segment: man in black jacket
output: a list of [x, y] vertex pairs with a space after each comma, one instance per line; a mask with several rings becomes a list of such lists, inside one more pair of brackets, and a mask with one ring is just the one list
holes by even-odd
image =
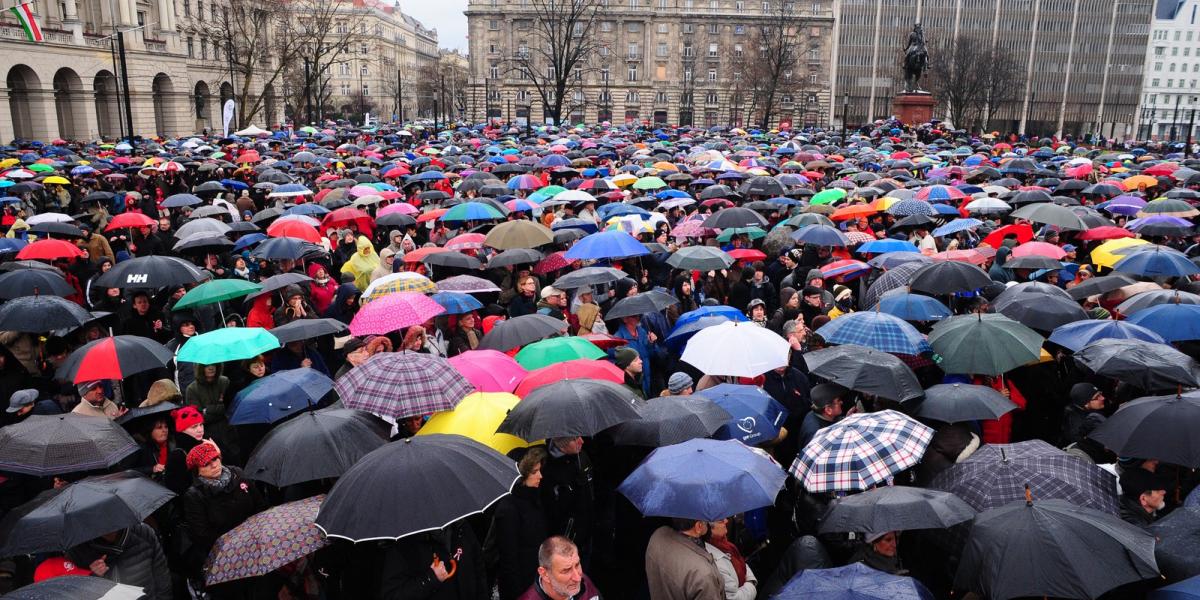
[[1157, 520], [1159, 511], [1165, 508], [1165, 501], [1167, 484], [1151, 472], [1140, 467], [1125, 469], [1120, 478], [1122, 493], [1119, 505], [1120, 517], [1125, 521], [1146, 529]]
[[596, 519], [595, 506], [594, 470], [591, 460], [583, 450], [583, 439], [579, 437], [548, 439], [548, 458], [542, 469], [543, 478], [540, 487], [542, 494], [542, 505], [545, 509], [550, 533], [568, 537], [577, 544], [585, 569], [590, 565], [593, 523]]
[[382, 565], [380, 600], [473, 600], [490, 597], [490, 590], [487, 584], [482, 549], [470, 526], [460, 520], [437, 532], [405, 537], [386, 550]]
[[71, 549], [67, 554], [76, 564], [87, 565], [94, 575], [119, 583], [143, 588], [148, 600], [172, 600], [171, 578], [164, 552], [153, 529], [145, 523], [139, 523], [132, 527], [103, 535], [96, 539]]

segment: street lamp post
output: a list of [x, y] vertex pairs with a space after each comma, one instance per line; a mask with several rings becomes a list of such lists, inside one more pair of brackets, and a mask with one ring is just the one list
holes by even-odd
[[848, 93], [845, 93], [843, 97], [843, 119], [842, 133], [843, 143], [845, 143], [847, 133], [848, 117], [849, 95]]
[[1169, 136], [1170, 143], [1174, 143], [1176, 139], [1177, 127], [1179, 120], [1179, 115], [1180, 105], [1183, 94], [1177, 94], [1176, 99], [1176, 103], [1173, 115]]

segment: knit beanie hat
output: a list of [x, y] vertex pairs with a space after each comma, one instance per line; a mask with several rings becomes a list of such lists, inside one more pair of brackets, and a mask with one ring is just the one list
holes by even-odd
[[213, 460], [221, 457], [221, 452], [214, 444], [201, 442], [189, 451], [186, 458], [186, 464], [188, 469], [193, 471], [202, 466], [206, 465]]
[[687, 374], [683, 372], [675, 372], [670, 377], [668, 383], [668, 389], [673, 394], [680, 394], [686, 389], [693, 386], [694, 383], [692, 378]]
[[615, 350], [614, 355], [616, 366], [622, 369], [627, 368], [638, 356], [637, 351], [631, 348], [626, 347], [622, 347]]
[[186, 406], [177, 410], [172, 412], [175, 422], [175, 430], [181, 432], [193, 426], [204, 422], [204, 418], [195, 406]]

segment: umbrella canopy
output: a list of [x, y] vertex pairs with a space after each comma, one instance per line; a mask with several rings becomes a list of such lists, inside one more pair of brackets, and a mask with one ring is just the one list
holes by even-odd
[[886, 294], [879, 300], [878, 307], [879, 311], [886, 313], [907, 321], [938, 321], [952, 315], [952, 311], [940, 301], [932, 297], [900, 290], [895, 290]]
[[1112, 268], [1118, 272], [1149, 277], [1184, 277], [1200, 273], [1200, 267], [1191, 261], [1185, 254], [1160, 246], [1156, 246], [1151, 249], [1129, 253], [1114, 264]]
[[435, 434], [411, 437], [395, 443], [387, 444], [364, 457], [341, 477], [322, 504], [315, 523], [327, 536], [356, 541], [396, 539], [422, 532], [438, 530], [464, 517], [481, 512], [508, 493], [519, 477], [515, 463], [494, 450], [463, 436]]
[[703, 329], [689, 339], [680, 359], [706, 374], [749, 377], [754, 377], [787, 364], [790, 350], [788, 342], [770, 330], [751, 323], [741, 323], [729, 321]]
[[1040, 440], [1031, 440], [1014, 444], [988, 444], [983, 446], [970, 457], [938, 475], [929, 487], [953, 493], [979, 511], [1000, 507], [1025, 498], [1025, 486], [1029, 485], [1040, 497], [1060, 499], [1115, 515], [1117, 511], [1116, 478], [1105, 470], [1081, 458], [1071, 455]]
[[377, 353], [335, 381], [334, 387], [345, 406], [398, 420], [414, 416], [424, 415], [453, 409], [461, 399], [475, 390], [471, 385], [446, 359], [426, 354], [407, 352]]
[[377, 297], [372, 301], [363, 305], [353, 317], [349, 326], [351, 333], [356, 336], [373, 335], [383, 335], [409, 327], [422, 324], [436, 316], [445, 313], [445, 308], [434, 300], [420, 292], [396, 292]]
[[1094, 295], [1098, 295], [1117, 290], [1129, 285], [1136, 283], [1134, 279], [1127, 275], [1116, 273], [1099, 277], [1093, 277], [1068, 290], [1067, 291], [1071, 298], [1078, 301]]
[[313, 339], [325, 335], [341, 335], [348, 332], [347, 325], [335, 319], [329, 318], [322, 318], [316, 319], [307, 318], [298, 319], [286, 324], [278, 326], [270, 330], [270, 333], [278, 339], [281, 345], [289, 342]]
[[1088, 315], [1067, 293], [1057, 286], [1038, 282], [1025, 282], [1010, 287], [1000, 294], [992, 303], [996, 310], [1005, 316], [1033, 329], [1049, 331], [1065, 324], [1088, 319]]
[[73, 329], [91, 320], [93, 316], [78, 304], [57, 296], [23, 296], [4, 302], [0, 307], [0, 330], [34, 333], [42, 333], [62, 329], [68, 330]]
[[21, 422], [0, 428], [0, 470], [43, 477], [59, 474], [96, 470], [110, 467], [137, 450], [137, 444], [123, 428], [111, 420], [69, 413], [62, 415], [31, 415]]
[[919, 397], [923, 394], [920, 384], [912, 370], [898, 357], [874, 349], [850, 344], [812, 351], [804, 355], [811, 374], [856, 391], [898, 401], [908, 401]]
[[636, 408], [640, 402], [627, 387], [609, 381], [590, 379], [573, 379], [549, 384], [533, 389], [509, 414], [495, 431], [510, 434], [527, 441], [559, 437], [590, 436], [617, 424], [641, 418]]
[[916, 412], [917, 417], [949, 423], [997, 419], [1018, 407], [1013, 402], [989, 386], [953, 383], [935, 385], [925, 391], [925, 397]]
[[773, 596], [773, 600], [929, 600], [934, 597], [920, 582], [913, 578], [888, 574], [856, 562], [843, 567], [822, 569], [804, 569]]
[[235, 327], [215, 330], [189, 338], [178, 351], [176, 360], [208, 365], [237, 360], [244, 360], [258, 356], [266, 352], [281, 347], [278, 339], [270, 334], [266, 329], [255, 327]]
[[275, 423], [298, 412], [315, 407], [322, 397], [332, 389], [333, 381], [326, 375], [312, 368], [307, 367], [279, 371], [258, 379], [236, 394], [229, 414], [229, 422], [234, 425]]
[[1120, 456], [1141, 457], [1159, 459], [1165, 462], [1195, 468], [1200, 466], [1200, 441], [1192, 434], [1200, 424], [1200, 391], [1195, 390], [1182, 394], [1141, 398], [1125, 404], [1089, 435]]
[[165, 367], [174, 357], [173, 353], [160, 343], [148, 338], [129, 335], [120, 335], [98, 339], [88, 343], [71, 353], [58, 371], [58, 377], [76, 383], [106, 379], [121, 379], [138, 373]]
[[498, 433], [497, 428], [520, 400], [517, 396], [507, 393], [477, 393], [466, 396], [453, 410], [436, 413], [421, 428], [417, 435], [444, 434], [454, 434], [467, 437], [493, 449], [502, 454], [507, 454], [514, 449], [529, 446], [527, 442], [515, 436], [505, 433]]
[[1200, 339], [1200, 305], [1177, 303], [1169, 303], [1155, 305], [1138, 311], [1127, 319], [1127, 323], [1134, 326], [1140, 326], [1157, 334], [1167, 342], [1175, 342]]
[[729, 413], [730, 417], [715, 433], [716, 439], [734, 439], [749, 445], [768, 443], [776, 439], [783, 424], [787, 420], [788, 411], [761, 388], [749, 385], [721, 384], [704, 390], [696, 395], [709, 399], [715, 404]]
[[[995, 600], [1034, 596], [1093, 599], [1123, 584], [1156, 577], [1158, 573], [1154, 555], [1155, 536], [1111, 515], [1056, 499], [1016, 502], [983, 513], [975, 518], [955, 579], [955, 587], [978, 592]], [[1085, 557], [1079, 555], [1079, 549], [1086, 549]]]
[[915, 355], [931, 351], [929, 344], [917, 329], [901, 318], [883, 312], [871, 311], [862, 311], [844, 315], [827, 323], [816, 331], [828, 344], [855, 344], [890, 353]]
[[693, 439], [682, 443], [656, 449], [617, 488], [645, 516], [673, 517], [712, 521], [773, 504], [786, 479], [786, 474], [769, 458], [734, 440], [721, 441], [704, 439]]
[[554, 286], [559, 289], [569, 290], [588, 286], [605, 284], [619, 281], [629, 276], [623, 271], [609, 267], [585, 267], [565, 274], [554, 281]]
[[590, 341], [578, 336], [568, 336], [564, 337], [556, 337], [535, 342], [524, 347], [515, 356], [516, 361], [524, 368], [528, 370], [534, 370], [557, 363], [580, 359], [597, 359], [606, 357], [606, 353]]
[[96, 278], [95, 285], [102, 287], [112, 287], [125, 289], [134, 288], [156, 289], [173, 286], [184, 286], [198, 283], [208, 278], [207, 274], [185, 260], [170, 256], [142, 256], [117, 263], [109, 270]]
[[851, 415], [836, 423], [818, 431], [797, 457], [788, 470], [812, 493], [864, 490], [880, 484], [893, 475], [918, 463], [933, 436], [933, 430], [894, 410], [886, 410], [881, 412]]
[[[438, 292], [438, 288], [431, 280], [418, 273], [405, 271], [383, 276], [375, 280], [364, 290], [361, 303], [364, 305], [374, 300], [391, 294], [405, 292], [409, 293], [430, 294]], [[411, 259], [418, 250], [405, 255], [406, 260]]]
[[250, 455], [244, 471], [246, 477], [265, 482], [280, 488], [299, 483], [339, 477], [364, 456], [387, 442], [390, 431], [390, 425], [368, 413], [349, 409], [323, 409], [302, 414], [271, 429]]
[[205, 282], [188, 291], [174, 306], [172, 310], [176, 310], [219, 302], [245, 296], [260, 290], [261, 285], [240, 279], [234, 278], [232, 279], [219, 279]]
[[1122, 315], [1129, 316], [1144, 309], [1164, 304], [1181, 304], [1200, 305], [1200, 295], [1178, 290], [1159, 289], [1157, 290], [1138, 293], [1121, 302], [1117, 307], [1116, 311]]
[[490, 349], [503, 352], [565, 332], [568, 327], [564, 321], [546, 315], [536, 314], [524, 315], [496, 323], [492, 330], [483, 336], [477, 349]]
[[84, 576], [59, 576], [19, 588], [5, 595], [6, 600], [95, 600], [140, 600], [146, 597], [143, 588], [117, 583], [100, 577]]
[[573, 379], [594, 379], [610, 381], [619, 384], [624, 383], [624, 371], [608, 360], [576, 359], [553, 364], [531, 371], [521, 380], [513, 394], [523, 398], [535, 389], [551, 383]]
[[521, 248], [533, 248], [554, 243], [554, 237], [553, 232], [545, 226], [530, 220], [519, 219], [498, 224], [489, 231], [483, 244], [501, 250]]
[[990, 276], [979, 267], [965, 262], [957, 261], [938, 261], [926, 265], [915, 272], [909, 284], [912, 290], [935, 295], [945, 295], [976, 290], [992, 283]]
[[731, 414], [708, 398], [697, 395], [671, 395], [637, 406], [641, 418], [616, 425], [610, 429], [614, 442], [621, 445], [660, 447], [681, 443], [691, 439], [708, 437], [731, 420]]
[[1167, 345], [1135, 339], [1101, 339], [1087, 345], [1075, 353], [1074, 358], [1077, 364], [1096, 374], [1121, 380], [1148, 391], [1175, 389], [1177, 386], [1200, 387], [1200, 366], [1191, 357]]
[[481, 392], [500, 392], [509, 393], [513, 392], [529, 372], [510, 356], [497, 350], [469, 350], [449, 359], [449, 363], [462, 374], [475, 389]]
[[977, 512], [956, 496], [942, 491], [903, 486], [885, 486], [835, 500], [829, 507], [821, 521], [820, 529], [821, 533], [836, 532], [854, 532], [877, 533], [922, 529], [943, 529], [972, 519]]
[[7, 541], [0, 549], [0, 555], [9, 556], [54, 551], [64, 551], [103, 535], [136, 525], [176, 495], [171, 491], [145, 476], [131, 470], [112, 474], [90, 477], [65, 486], [43, 492], [30, 501], [12, 510], [0, 523], [0, 536]]
[[605, 320], [617, 319], [629, 316], [638, 316], [658, 312], [679, 303], [678, 299], [669, 294], [655, 290], [652, 290], [621, 299], [614, 303], [604, 315]]
[[677, 269], [688, 270], [708, 271], [726, 269], [733, 264], [734, 259], [725, 252], [718, 248], [706, 246], [691, 246], [681, 248], [668, 257], [667, 264]]
[[1166, 341], [1158, 334], [1144, 327], [1132, 324], [1127, 321], [1101, 320], [1092, 320], [1088, 319], [1067, 324], [1057, 327], [1047, 340], [1075, 352], [1094, 342], [1104, 339], [1135, 339], [1153, 343], [1162, 344]]
[[1039, 359], [1043, 340], [1039, 334], [1028, 327], [999, 314], [974, 314], [951, 317], [936, 324], [929, 337], [929, 341], [935, 352], [942, 356], [941, 369], [948, 373], [998, 375], [1015, 368]]
[[625, 231], [617, 230], [613, 231], [603, 231], [586, 236], [574, 244], [565, 254], [565, 258], [573, 260], [619, 258], [642, 256], [651, 253], [635, 238]]
[[[1194, 550], [1200, 540], [1200, 507], [1186, 505], [1177, 508], [1169, 514], [1150, 525], [1148, 531], [1157, 538], [1155, 553], [1157, 564], [1168, 581], [1177, 581], [1191, 577], [1194, 585], [1200, 581], [1200, 558]], [[1184, 600], [1177, 596], [1169, 598], [1156, 594], [1149, 597], [1159, 600]], [[1177, 584], [1166, 588], [1160, 588], [1159, 592], [1181, 585]], [[1194, 600], [1198, 595], [1187, 596]]]
[[210, 586], [230, 581], [266, 575], [296, 560], [312, 554], [330, 543], [314, 522], [325, 496], [323, 494], [273, 507], [250, 517], [216, 540], [204, 565], [205, 583]]
[[57, 271], [30, 269], [7, 272], [0, 276], [0, 299], [9, 300], [24, 296], [49, 295], [67, 297], [74, 295], [76, 291]]

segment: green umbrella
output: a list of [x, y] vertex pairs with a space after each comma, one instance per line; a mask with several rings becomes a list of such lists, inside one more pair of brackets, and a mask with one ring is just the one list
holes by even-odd
[[632, 186], [633, 189], [640, 190], [655, 190], [667, 187], [667, 185], [661, 178], [653, 176], [639, 178]]
[[844, 189], [838, 188], [831, 188], [822, 191], [814, 195], [810, 201], [810, 205], [819, 205], [832, 204], [846, 197], [847, 193]]
[[591, 342], [581, 337], [573, 336], [552, 338], [539, 341], [524, 347], [516, 356], [516, 360], [521, 366], [530, 371], [557, 363], [578, 359], [597, 359], [605, 357], [606, 353]]
[[1043, 337], [1033, 330], [1000, 314], [971, 314], [947, 318], [935, 325], [928, 339], [933, 349], [941, 358], [939, 366], [945, 373], [997, 375], [1040, 359]]
[[731, 240], [734, 235], [747, 235], [752, 240], [760, 239], [768, 235], [765, 231], [758, 227], [737, 227], [723, 229], [721, 234], [716, 237], [717, 241], [722, 242], [727, 242]]
[[53, 172], [54, 168], [50, 165], [42, 163], [35, 163], [28, 166], [27, 169], [30, 171], [38, 173], [46, 173]]
[[255, 357], [271, 350], [280, 348], [280, 341], [265, 329], [256, 327], [232, 327], [220, 329], [190, 338], [179, 350], [176, 360], [182, 362], [190, 362], [208, 365], [237, 360], [243, 360]]
[[203, 283], [189, 291], [175, 304], [174, 309], [179, 309], [215, 303], [240, 297], [259, 291], [262, 287], [258, 284], [239, 279], [218, 279]]
[[504, 218], [503, 214], [493, 206], [480, 202], [467, 202], [455, 206], [449, 209], [441, 218], [442, 221], [472, 221]]

